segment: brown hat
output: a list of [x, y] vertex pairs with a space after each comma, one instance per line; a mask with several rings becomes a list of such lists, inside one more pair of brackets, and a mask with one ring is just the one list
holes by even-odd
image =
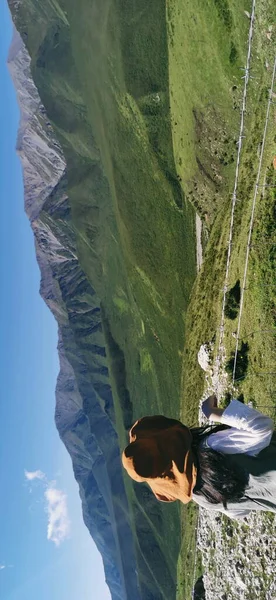
[[179, 421], [160, 416], [145, 417], [137, 421], [132, 427], [129, 433], [130, 443], [125, 449], [122, 455], [122, 463], [131, 478], [138, 482], [147, 482], [158, 500], [169, 502], [179, 500], [186, 504], [192, 499], [192, 491], [196, 483], [197, 471], [195, 464], [195, 458], [191, 447], [192, 441], [191, 431]]

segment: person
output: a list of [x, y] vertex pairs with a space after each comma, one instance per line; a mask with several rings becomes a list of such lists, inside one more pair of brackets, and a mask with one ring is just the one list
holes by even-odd
[[232, 399], [226, 409], [218, 408], [216, 396], [212, 395], [202, 403], [202, 410], [210, 423], [204, 427], [189, 428], [177, 420], [160, 415], [143, 417], [134, 423], [129, 433], [129, 443], [122, 454], [122, 463], [129, 476], [138, 483], [147, 482], [158, 501], [171, 502], [178, 500], [186, 504], [191, 501], [209, 510], [217, 510], [230, 517], [239, 519], [245, 517], [253, 510], [262, 510], [276, 513], [276, 435], [272, 419], [238, 400]]

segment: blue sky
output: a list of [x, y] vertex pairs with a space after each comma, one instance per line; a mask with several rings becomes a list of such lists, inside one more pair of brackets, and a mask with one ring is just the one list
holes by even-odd
[[[57, 342], [57, 328], [53, 317], [39, 295], [40, 276], [35, 257], [33, 236], [23, 206], [22, 172], [15, 148], [19, 116], [15, 93], [6, 65], [6, 60], [12, 32], [10, 16], [6, 2], [2, 0], [0, 4], [0, 202], [0, 371], [1, 392], [0, 409], [0, 470], [1, 484], [0, 507], [0, 597], [6, 600], [29, 600], [34, 597], [43, 600], [106, 600], [111, 597], [105, 584], [101, 558], [82, 520], [80, 500], [69, 457], [59, 438], [54, 424], [55, 384], [58, 371]], [[61, 533], [56, 534], [55, 501], [58, 501], [64, 513]], [[26, 479], [24, 470], [31, 472], [39, 470], [46, 474], [44, 478]], [[52, 527], [47, 540], [47, 529], [49, 522]], [[58, 536], [59, 545], [52, 541]], [[48, 500], [44, 495], [48, 489]]]

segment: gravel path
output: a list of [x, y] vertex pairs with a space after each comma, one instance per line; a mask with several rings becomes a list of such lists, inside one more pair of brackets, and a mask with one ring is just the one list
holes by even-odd
[[241, 520], [232, 520], [214, 511], [207, 512], [200, 508], [198, 535], [198, 548], [201, 552], [205, 573], [203, 578], [206, 592], [206, 600], [276, 600], [276, 515], [271, 513], [252, 511], [249, 516]]

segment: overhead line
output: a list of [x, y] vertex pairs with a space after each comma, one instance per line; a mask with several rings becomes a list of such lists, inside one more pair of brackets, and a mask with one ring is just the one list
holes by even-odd
[[248, 42], [248, 49], [244, 80], [244, 86], [241, 116], [237, 158], [235, 176], [234, 187], [232, 197], [231, 215], [230, 224], [228, 247], [226, 266], [226, 271], [224, 284], [220, 328], [220, 333], [217, 358], [216, 359], [218, 369], [220, 366], [222, 354], [222, 346], [224, 335], [224, 319], [226, 300], [226, 296], [228, 285], [232, 245], [233, 235], [234, 215], [237, 197], [237, 191], [239, 172], [241, 152], [243, 142], [244, 118], [246, 108], [247, 90], [249, 79], [250, 78], [249, 73], [252, 45], [253, 32], [255, 15], [255, 7], [256, 1], [253, 0], [252, 5], [249, 31]]
[[239, 313], [237, 330], [236, 337], [236, 343], [232, 379], [234, 384], [236, 371], [238, 350], [240, 329], [241, 325], [241, 319], [243, 310], [244, 300], [244, 293], [246, 286], [246, 282], [250, 250], [251, 246], [251, 240], [254, 221], [254, 217], [257, 195], [260, 188], [259, 184], [261, 173], [265, 142], [266, 140], [268, 122], [269, 118], [270, 108], [272, 102], [272, 98], [275, 78], [276, 66], [276, 57], [275, 55], [274, 65], [271, 84], [268, 101], [265, 124], [264, 129], [262, 141], [262, 145], [257, 176], [255, 185], [250, 222], [246, 252], [245, 265], [244, 269], [243, 282], [241, 290], [240, 306]]

